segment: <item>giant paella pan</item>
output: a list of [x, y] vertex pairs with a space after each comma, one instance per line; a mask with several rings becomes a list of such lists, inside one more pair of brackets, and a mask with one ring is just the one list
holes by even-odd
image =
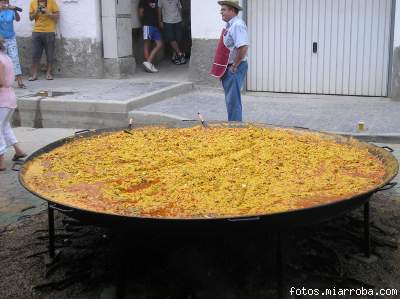
[[296, 227], [326, 220], [365, 203], [372, 194], [389, 183], [398, 172], [398, 162], [387, 150], [352, 138], [300, 129], [275, 127], [257, 124], [212, 123], [205, 128], [195, 123], [183, 123], [173, 126], [149, 126], [137, 127], [131, 130], [107, 129], [84, 132], [55, 142], [37, 151], [27, 159], [20, 172], [20, 181], [27, 190], [47, 201], [54, 207], [75, 218], [101, 225], [116, 225], [121, 228], [156, 229], [183, 228], [187, 229], [226, 228], [245, 223], [254, 227], [275, 229]]

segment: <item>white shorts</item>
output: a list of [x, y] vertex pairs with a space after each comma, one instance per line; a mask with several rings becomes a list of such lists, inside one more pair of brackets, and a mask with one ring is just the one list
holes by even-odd
[[10, 122], [13, 111], [13, 109], [7, 108], [0, 108], [0, 155], [1, 155], [5, 153], [7, 148], [11, 146], [12, 146], [18, 142], [12, 130]]

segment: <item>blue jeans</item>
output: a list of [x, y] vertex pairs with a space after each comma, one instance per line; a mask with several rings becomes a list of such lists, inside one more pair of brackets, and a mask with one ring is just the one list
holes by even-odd
[[247, 73], [248, 65], [247, 61], [242, 61], [234, 74], [229, 68], [221, 79], [225, 94], [225, 100], [227, 109], [228, 117], [228, 121], [242, 121], [242, 110], [241, 95], [240, 91]]

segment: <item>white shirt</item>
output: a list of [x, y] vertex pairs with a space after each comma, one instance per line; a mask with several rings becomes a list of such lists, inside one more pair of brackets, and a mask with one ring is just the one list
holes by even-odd
[[178, 23], [182, 21], [181, 11], [182, 7], [180, 0], [158, 0], [158, 5], [162, 12], [162, 21], [166, 23]]
[[[240, 47], [249, 45], [249, 40], [248, 36], [247, 27], [244, 21], [237, 16], [228, 21], [226, 25], [226, 29], [227, 31], [224, 36], [224, 44], [230, 51], [228, 63], [232, 65], [235, 61], [237, 55], [237, 51]], [[243, 60], [247, 60], [246, 56]]]

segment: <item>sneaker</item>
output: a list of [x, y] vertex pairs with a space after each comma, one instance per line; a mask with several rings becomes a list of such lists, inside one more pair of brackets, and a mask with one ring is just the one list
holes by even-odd
[[152, 67], [153, 66], [150, 62], [146, 61], [143, 62], [143, 66], [144, 66], [146, 71], [149, 72], [153, 72]]
[[156, 73], [160, 71], [152, 64], [151, 63], [151, 67], [152, 73]]
[[179, 55], [178, 54], [175, 64], [180, 65], [185, 64], [186, 62], [185, 55], [183, 54]]

